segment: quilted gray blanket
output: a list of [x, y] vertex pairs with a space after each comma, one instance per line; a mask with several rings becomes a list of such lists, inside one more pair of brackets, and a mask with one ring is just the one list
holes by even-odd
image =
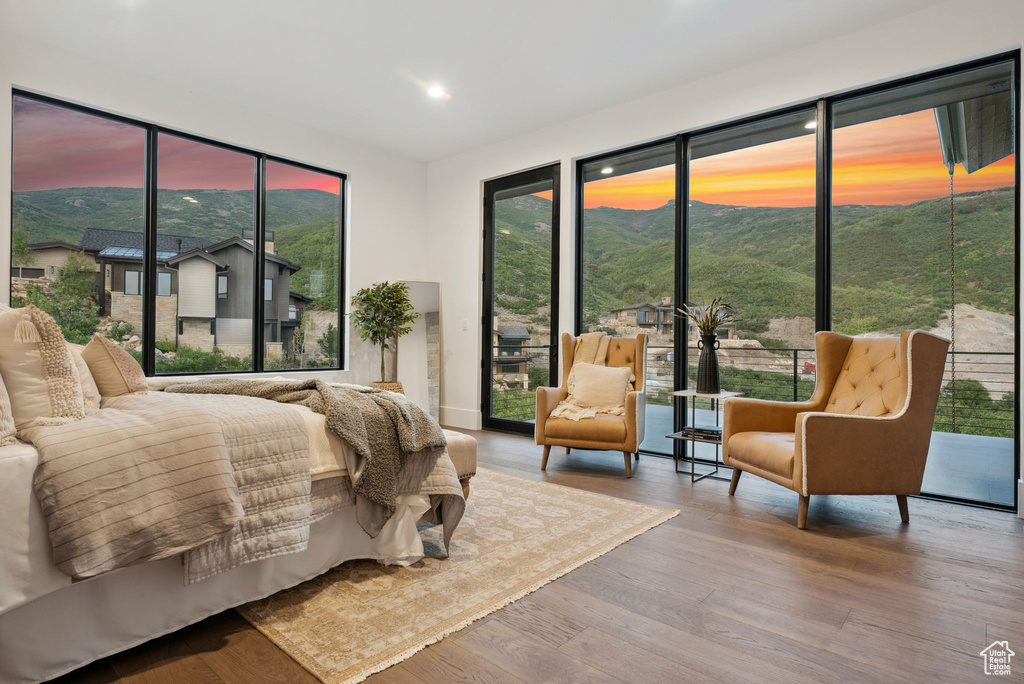
[[265, 399], [281, 403], [302, 405], [325, 416], [327, 428], [353, 447], [346, 458], [353, 461], [345, 463], [356, 497], [357, 521], [371, 537], [376, 537], [394, 512], [400, 474], [413, 454], [433, 464], [446, 446], [446, 439], [438, 423], [417, 405], [396, 394], [354, 385], [333, 385], [316, 379], [280, 381], [256, 379], [214, 378], [188, 384], [173, 385], [166, 388], [165, 393], [239, 395]]

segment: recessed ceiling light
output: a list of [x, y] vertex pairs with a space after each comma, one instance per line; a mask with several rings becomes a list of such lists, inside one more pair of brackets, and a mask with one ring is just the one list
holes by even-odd
[[442, 85], [438, 84], [434, 84], [429, 86], [426, 92], [432, 98], [436, 99], [440, 99], [446, 97], [447, 93], [445, 89]]
[[601, 169], [601, 173], [606, 175], [612, 173], [614, 169], [610, 166], [606, 166]]
[[816, 129], [817, 125], [817, 121], [816, 120], [812, 120], [812, 121], [807, 122], [804, 127], [806, 129]]
[[191, 197], [187, 196], [183, 196], [183, 199], [191, 203], [198, 203], [198, 201]]

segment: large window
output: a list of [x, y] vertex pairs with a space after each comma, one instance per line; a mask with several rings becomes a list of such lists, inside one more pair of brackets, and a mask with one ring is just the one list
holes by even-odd
[[[177, 283], [177, 295], [156, 300], [156, 373], [231, 371], [253, 371], [253, 280], [261, 250], [253, 248], [253, 236], [257, 157], [253, 155], [162, 132], [157, 139], [157, 232], [155, 260], [161, 277], [168, 268], [167, 277]], [[217, 273], [223, 272], [235, 283], [227, 299], [212, 297]], [[211, 334], [210, 321], [217, 318], [216, 334]]]
[[274, 264], [277, 294], [265, 308], [264, 333], [267, 350], [266, 368], [301, 369], [323, 367], [337, 367], [342, 307], [339, 298], [339, 274], [343, 180], [341, 176], [269, 159], [266, 165], [266, 225], [268, 249], [288, 261]]
[[[344, 296], [341, 264], [343, 175], [276, 160], [263, 155], [17, 91], [13, 97], [12, 306], [33, 304], [55, 316], [69, 342], [86, 343], [95, 332], [110, 336], [137, 357], [148, 373], [224, 372], [290, 368], [339, 368], [343, 336], [339, 317]], [[310, 312], [308, 330], [299, 325], [306, 310]], [[297, 330], [304, 345], [294, 342]]]
[[[115, 282], [110, 271], [104, 269], [102, 234], [116, 232], [141, 252], [143, 238], [146, 159], [146, 128], [16, 94], [13, 98], [12, 211], [12, 307], [32, 304], [52, 315], [70, 342], [86, 343], [97, 331], [120, 339], [142, 334], [141, 318], [133, 322], [113, 321], [110, 308], [113, 294], [141, 294], [141, 258], [135, 260], [135, 280]], [[128, 344], [131, 350], [137, 350], [138, 338]]]
[[[671, 324], [661, 327], [661, 308], [674, 309], [673, 295], [699, 305], [719, 296], [736, 309], [737, 322], [719, 330], [722, 388], [765, 399], [807, 399], [815, 384], [814, 332], [829, 329], [848, 335], [894, 335], [909, 329], [924, 329], [952, 338], [922, 490], [927, 494], [999, 507], [1017, 507], [1016, 388], [1019, 174], [1015, 143], [1019, 131], [1018, 54], [820, 100], [736, 123], [677, 135], [674, 144], [656, 143], [578, 162], [577, 332], [603, 330], [619, 335], [651, 334], [645, 451], [671, 451], [658, 442], [689, 418], [671, 411], [665, 390], [694, 382], [697, 352], [693, 332], [679, 321], [673, 350]], [[705, 404], [698, 423], [721, 420]], [[714, 457], [713, 449], [697, 449], [697, 459]], [[686, 160], [676, 175], [673, 158]]]
[[[811, 108], [691, 137], [689, 144], [688, 262], [686, 271], [688, 305], [704, 305], [717, 296], [734, 307], [737, 322], [719, 329], [720, 347], [718, 354], [723, 388], [755, 398], [788, 401], [808, 398], [814, 388], [816, 159], [815, 108]], [[699, 353], [697, 329], [689, 325], [686, 338], [688, 382], [695, 383]], [[711, 402], [699, 402], [698, 423], [715, 423]], [[713, 449], [701, 444], [698, 449], [713, 457]]]
[[618, 336], [633, 336], [641, 332], [648, 335], [646, 392], [647, 402], [644, 450], [671, 454], [673, 443], [667, 437], [673, 430], [673, 401], [669, 394], [674, 388], [674, 380], [675, 186], [675, 145], [671, 143], [642, 150], [593, 160], [582, 165], [582, 208], [581, 221], [583, 270], [582, 321], [585, 332], [602, 331]]
[[1014, 505], [1016, 451], [1014, 447], [1016, 322], [1015, 245], [1014, 63], [1007, 61], [836, 102], [832, 138], [832, 289], [834, 330], [851, 335], [892, 334], [917, 327], [952, 338], [923, 488], [926, 492], [1003, 505]]

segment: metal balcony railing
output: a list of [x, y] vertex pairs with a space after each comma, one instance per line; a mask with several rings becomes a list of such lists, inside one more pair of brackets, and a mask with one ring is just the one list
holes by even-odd
[[[934, 427], [935, 431], [1002, 437], [1013, 437], [1015, 405], [1015, 357], [1013, 352], [1003, 352], [959, 350], [948, 356]], [[800, 401], [808, 399], [814, 391], [816, 366], [814, 349], [804, 348], [750, 348], [727, 346], [718, 350], [723, 389], [741, 392], [747, 397], [780, 401]], [[494, 347], [492, 363], [492, 416], [530, 422], [535, 416], [535, 388], [539, 385], [556, 384], [557, 380], [548, 377], [551, 347], [544, 345], [528, 345], [516, 350], [516, 355], [500, 355], [508, 346]], [[650, 346], [647, 350], [647, 404], [672, 406], [675, 367], [674, 348], [664, 346]], [[690, 387], [695, 383], [699, 350], [692, 348], [688, 350], [687, 372]], [[956, 381], [954, 386], [951, 360], [956, 357]], [[698, 402], [698, 408], [710, 408], [711, 404]]]

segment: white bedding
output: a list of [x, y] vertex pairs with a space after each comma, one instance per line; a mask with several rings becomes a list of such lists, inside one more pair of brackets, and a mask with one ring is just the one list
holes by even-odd
[[349, 559], [374, 558], [394, 564], [408, 564], [422, 558], [424, 551], [415, 523], [430, 506], [427, 495], [400, 497], [397, 511], [374, 540], [364, 533], [355, 519], [355, 507], [347, 507], [310, 526], [308, 550], [239, 566], [196, 584], [183, 585], [180, 558], [175, 557], [121, 569], [59, 589], [0, 615], [0, 683], [34, 682], [49, 679], [103, 657], [173, 631], [221, 611], [266, 596], [308, 580]]

